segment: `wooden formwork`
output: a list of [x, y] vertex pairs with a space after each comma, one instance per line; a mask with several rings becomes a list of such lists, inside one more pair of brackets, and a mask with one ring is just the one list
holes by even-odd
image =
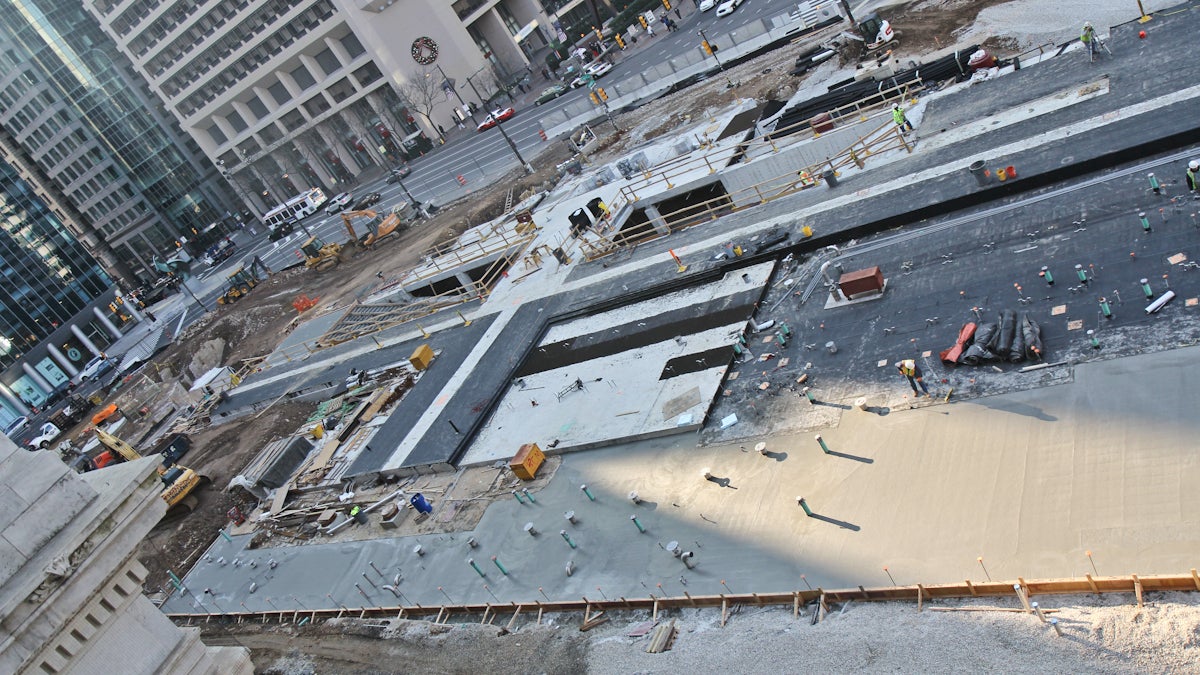
[[448, 622], [451, 616], [465, 617], [474, 615], [495, 616], [502, 612], [513, 612], [512, 623], [521, 612], [537, 611], [538, 621], [544, 614], [584, 612], [585, 620], [601, 612], [627, 610], [648, 610], [656, 617], [661, 610], [720, 606], [724, 626], [731, 608], [748, 605], [792, 607], [793, 616], [799, 616], [800, 606], [815, 602], [826, 608], [829, 602], [914, 602], [920, 612], [928, 601], [991, 597], [1014, 597], [1024, 602], [1033, 596], [1125, 593], [1133, 595], [1135, 604], [1142, 607], [1144, 592], [1200, 592], [1200, 576], [1194, 568], [1184, 575], [1118, 576], [1103, 577], [1088, 575], [1078, 578], [974, 582], [969, 580], [959, 583], [826, 590], [822, 588], [763, 593], [730, 593], [714, 595], [691, 595], [685, 591], [683, 596], [595, 599], [582, 596], [577, 600], [426, 605], [417, 604], [351, 608], [225, 612], [167, 613], [168, 618], [181, 623], [208, 622], [214, 619], [287, 623], [344, 617], [433, 619], [440, 623]]

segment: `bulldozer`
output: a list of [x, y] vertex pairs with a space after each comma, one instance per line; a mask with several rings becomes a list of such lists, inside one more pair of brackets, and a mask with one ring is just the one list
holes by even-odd
[[301, 251], [305, 257], [305, 266], [309, 269], [314, 269], [318, 272], [328, 271], [336, 267], [342, 262], [343, 245], [335, 243], [326, 243], [318, 237], [312, 235], [301, 247]]
[[[173, 457], [165, 457], [157, 470], [164, 487], [161, 497], [168, 505], [168, 511], [177, 511], [181, 509], [187, 512], [193, 511], [199, 502], [193, 492], [200, 486], [210, 481], [207, 477], [199, 475], [193, 470], [175, 463]], [[130, 461], [142, 458], [141, 454], [125, 441], [97, 427], [95, 434], [101, 444], [121, 457], [123, 461]]]
[[[351, 240], [356, 241], [364, 248], [370, 248], [385, 241], [399, 236], [403, 224], [400, 217], [394, 211], [382, 217], [374, 210], [344, 211], [341, 216]], [[367, 233], [360, 238], [352, 223], [352, 218], [358, 216], [366, 217], [370, 219], [367, 224]]]
[[241, 267], [227, 278], [227, 291], [217, 299], [218, 304], [231, 304], [245, 295], [259, 283], [260, 279], [254, 272], [254, 267], [247, 268]]

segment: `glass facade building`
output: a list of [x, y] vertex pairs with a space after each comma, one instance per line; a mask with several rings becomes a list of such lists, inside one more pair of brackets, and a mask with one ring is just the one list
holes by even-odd
[[92, 357], [92, 348], [102, 348], [114, 339], [112, 328], [129, 319], [118, 312], [111, 312], [107, 306], [114, 294], [112, 280], [11, 164], [0, 160], [0, 284], [0, 370], [4, 370], [0, 388], [4, 400], [0, 401], [0, 422], [22, 412], [20, 405], [40, 405], [53, 390], [65, 385], [69, 377]]
[[227, 217], [233, 207], [220, 187], [218, 173], [178, 125], [81, 3], [56, 0], [6, 0], [0, 3], [0, 125], [40, 176], [43, 190], [54, 193], [63, 206], [55, 214], [71, 227], [104, 268], [130, 286], [156, 278], [151, 259], [170, 257], [179, 243]]

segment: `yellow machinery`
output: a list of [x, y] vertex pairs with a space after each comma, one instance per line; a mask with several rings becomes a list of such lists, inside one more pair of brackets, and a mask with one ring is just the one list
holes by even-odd
[[300, 248], [306, 259], [305, 266], [310, 269], [314, 269], [319, 272], [329, 271], [341, 263], [342, 245], [335, 243], [326, 243], [318, 237], [312, 236]]
[[[199, 502], [191, 493], [207, 479], [188, 468], [171, 462], [170, 466], [159, 465], [158, 473], [165, 486], [161, 496], [170, 509], [180, 506], [191, 512]], [[119, 455], [126, 461], [130, 461], [142, 458], [141, 454], [123, 440], [97, 427], [95, 433], [100, 443]]]
[[230, 304], [237, 301], [241, 297], [245, 295], [258, 284], [260, 280], [254, 272], [252, 267], [249, 269], [242, 267], [228, 277], [227, 284], [228, 288], [226, 292], [217, 299], [218, 304]]
[[[341, 216], [351, 239], [360, 243], [366, 249], [387, 240], [399, 236], [402, 223], [400, 217], [395, 213], [390, 213], [381, 218], [376, 211], [370, 210], [344, 211]], [[354, 216], [362, 216], [370, 219], [367, 225], [369, 231], [360, 239], [351, 221]]]

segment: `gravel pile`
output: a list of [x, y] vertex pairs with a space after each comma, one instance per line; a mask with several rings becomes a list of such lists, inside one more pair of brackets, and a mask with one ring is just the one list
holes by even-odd
[[[745, 608], [721, 629], [719, 609], [690, 610], [659, 618], [676, 618], [680, 631], [671, 650], [660, 654], [644, 653], [650, 637], [626, 638], [629, 627], [649, 617], [622, 617], [593, 632], [587, 658], [589, 673], [696, 673], [863, 672], [963, 672], [967, 671], [1131, 673], [1200, 672], [1200, 599], [1193, 594], [1148, 595], [1146, 607], [1138, 611], [1131, 596], [1037, 598], [1044, 609], [1054, 608], [1065, 637], [1057, 637], [1052, 627], [1023, 612], [918, 611], [914, 603], [851, 603], [843, 610], [837, 605], [821, 623], [811, 626], [809, 616], [793, 619], [789, 608]], [[1017, 607], [1016, 603], [989, 599], [976, 602], [938, 603], [936, 607]]]

